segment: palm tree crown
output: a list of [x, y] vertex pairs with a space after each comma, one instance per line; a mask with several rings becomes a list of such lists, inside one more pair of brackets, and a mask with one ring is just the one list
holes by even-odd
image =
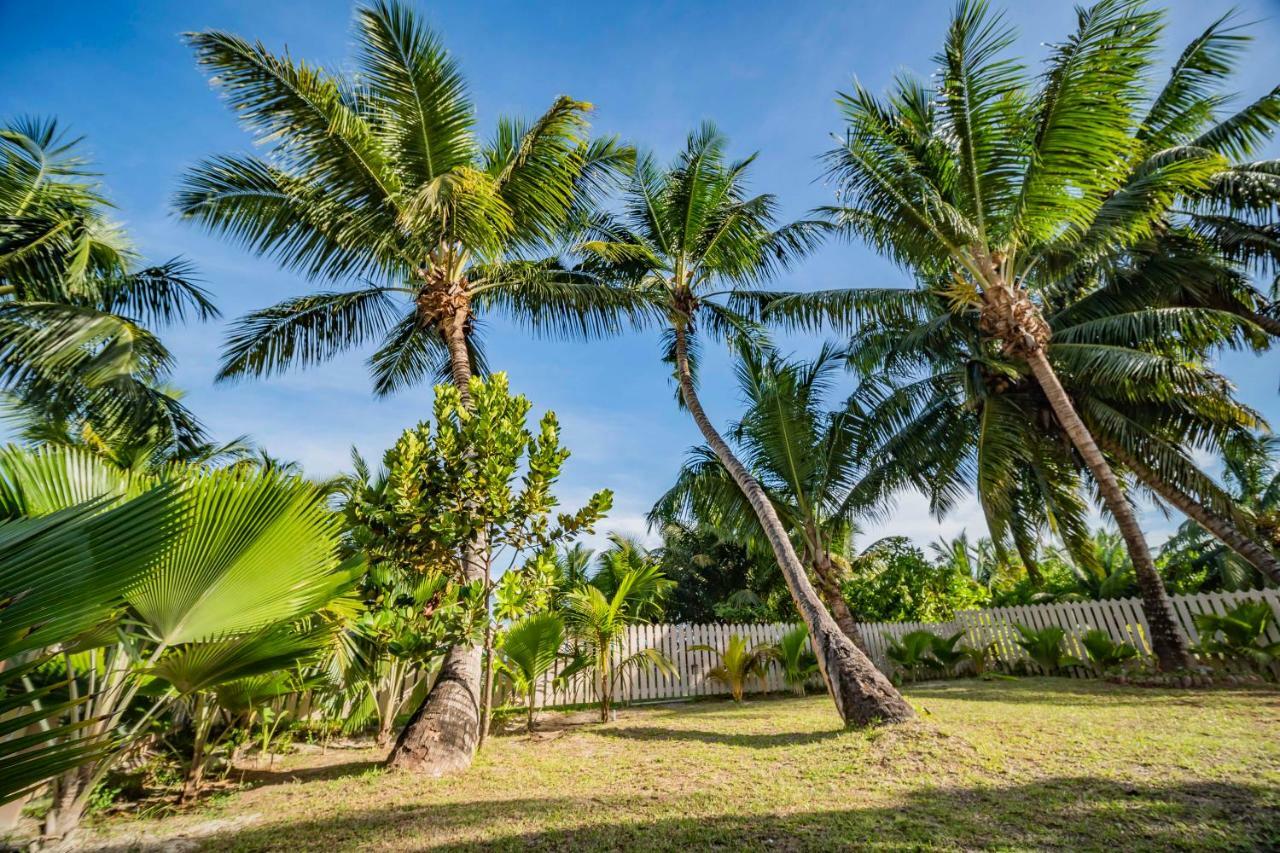
[[266, 156], [223, 155], [202, 163], [187, 176], [176, 202], [180, 214], [316, 281], [357, 283], [359, 287], [296, 297], [242, 318], [232, 330], [220, 376], [225, 379], [315, 364], [356, 346], [378, 343], [369, 363], [377, 393], [386, 394], [430, 376], [483, 365], [474, 332], [476, 312], [499, 307], [539, 331], [593, 336], [618, 329], [617, 293], [565, 272], [546, 251], [634, 156], [613, 138], [588, 140], [585, 103], [562, 96], [536, 121], [501, 119], [491, 140], [483, 144], [475, 134], [475, 112], [459, 69], [438, 39], [401, 3], [381, 1], [357, 11], [357, 74], [341, 76], [221, 32], [195, 33], [188, 38], [226, 99], [255, 138], [269, 146]]
[[172, 356], [148, 326], [218, 316], [205, 291], [195, 283], [190, 265], [180, 259], [144, 268], [122, 228], [108, 217], [110, 205], [80, 149], [81, 139], [68, 139], [53, 120], [22, 119], [0, 128], [0, 381], [27, 422], [33, 429], [83, 428], [127, 440], [142, 434], [166, 448], [189, 451], [205, 441], [202, 426], [163, 385], [172, 367]]
[[[949, 27], [934, 85], [901, 75], [883, 101], [860, 86], [840, 99], [847, 123], [846, 139], [828, 155], [840, 202], [824, 210], [835, 226], [864, 239], [910, 270], [926, 290], [945, 300], [951, 313], [969, 315], [988, 344], [1014, 361], [1041, 387], [1052, 414], [1093, 478], [1132, 552], [1157, 650], [1165, 666], [1185, 666], [1189, 660], [1144, 539], [1113, 471], [1056, 373], [1072, 366], [1046, 350], [1054, 331], [1046, 315], [1054, 301], [1081, 300], [1115, 282], [1112, 272], [1145, 250], [1167, 230], [1179, 200], [1202, 199], [1238, 178], [1229, 159], [1247, 154], [1267, 137], [1280, 109], [1280, 92], [1274, 92], [1227, 118], [1218, 115], [1222, 100], [1213, 90], [1238, 37], [1212, 28], [1179, 61], [1165, 86], [1152, 96], [1144, 85], [1159, 41], [1160, 16], [1135, 0], [1105, 0], [1080, 11], [1075, 32], [1052, 48], [1044, 71], [1036, 81], [1003, 53], [1013, 42], [1013, 32], [979, 0], [960, 4]], [[842, 316], [899, 313], [903, 299], [883, 291], [841, 294], [826, 299], [829, 313]], [[1196, 295], [1184, 284], [1164, 288], [1164, 302]], [[1126, 322], [1154, 322], [1151, 314], [1137, 310]]]

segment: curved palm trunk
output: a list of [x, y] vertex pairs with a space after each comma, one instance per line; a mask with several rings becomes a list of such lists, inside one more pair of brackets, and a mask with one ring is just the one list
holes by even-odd
[[685, 327], [675, 326], [677, 374], [683, 399], [708, 444], [750, 503], [772, 547], [794, 602], [808, 629], [819, 666], [839, 713], [846, 725], [905, 721], [915, 716], [913, 709], [863, 652], [849, 640], [823, 606], [794, 550], [790, 538], [761, 486], [739, 461], [711, 423], [698, 399], [688, 361], [688, 342]]
[[[401, 733], [387, 761], [388, 768], [410, 770], [437, 776], [445, 773], [467, 769], [472, 762], [480, 739], [481, 719], [482, 651], [480, 645], [456, 645], [447, 652], [436, 681]], [[445, 333], [450, 353], [451, 376], [465, 406], [470, 407], [472, 403], [469, 391], [471, 369], [465, 334], [466, 311], [461, 309], [445, 323]], [[462, 570], [466, 582], [485, 577], [485, 542], [476, 540], [464, 551]]]
[[1107, 450], [1125, 466], [1133, 471], [1142, 482], [1156, 492], [1165, 500], [1214, 536], [1265, 575], [1280, 584], [1280, 560], [1266, 548], [1242, 532], [1230, 521], [1211, 511], [1176, 486], [1162, 479], [1157, 473], [1113, 443], [1107, 443]]
[[1106, 506], [1115, 519], [1131, 558], [1140, 590], [1144, 615], [1148, 623], [1153, 650], [1162, 669], [1171, 670], [1190, 668], [1193, 664], [1185, 639], [1179, 628], [1162, 581], [1156, 570], [1146, 541], [1131, 507], [1115, 475], [1088, 429], [1080, 418], [1047, 358], [1042, 346], [1025, 347], [1024, 354], [1033, 374], [1044, 392], [1059, 422], [1093, 475]]
[[816, 579], [819, 594], [835, 621], [847, 638], [865, 654], [867, 647], [857, 627], [857, 622], [840, 589], [840, 569], [824, 554], [820, 553], [809, 561]]

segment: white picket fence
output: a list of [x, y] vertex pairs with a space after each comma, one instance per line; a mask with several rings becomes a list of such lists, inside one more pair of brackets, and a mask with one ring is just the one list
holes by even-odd
[[[1016, 641], [1019, 636], [1014, 624], [1022, 624], [1037, 629], [1055, 625], [1067, 632], [1066, 646], [1069, 655], [1085, 657], [1078, 638], [1089, 629], [1104, 629], [1114, 641], [1132, 643], [1143, 654], [1150, 655], [1149, 631], [1138, 598], [1103, 601], [1033, 605], [958, 612], [953, 621], [938, 623], [863, 623], [858, 626], [873, 662], [886, 673], [893, 669], [886, 655], [889, 638], [897, 639], [914, 630], [924, 629], [945, 637], [964, 630], [964, 643], [977, 647], [993, 644], [993, 666], [1008, 670], [1027, 657]], [[728, 694], [727, 686], [706, 676], [718, 661], [713, 653], [692, 648], [701, 645], [724, 649], [731, 635], [745, 636], [749, 645], [775, 642], [793, 625], [772, 623], [768, 624], [657, 624], [630, 627], [618, 660], [646, 648], [659, 648], [675, 665], [679, 677], [668, 676], [648, 666], [634, 670], [616, 692], [616, 702], [652, 702]], [[1201, 594], [1171, 597], [1182, 631], [1192, 645], [1200, 640], [1192, 617], [1199, 613], [1224, 613], [1241, 601], [1265, 600], [1280, 623], [1280, 590]], [[554, 684], [559, 666], [537, 686], [537, 706], [552, 707], [595, 702], [596, 692], [590, 675], [580, 673], [563, 686]], [[771, 664], [764, 688], [771, 692], [785, 688], [779, 666]], [[1273, 623], [1266, 636], [1269, 642], [1280, 641], [1280, 632]], [[1089, 678], [1090, 671], [1075, 667], [1068, 675]], [[748, 690], [755, 692], [762, 688], [753, 678]]]

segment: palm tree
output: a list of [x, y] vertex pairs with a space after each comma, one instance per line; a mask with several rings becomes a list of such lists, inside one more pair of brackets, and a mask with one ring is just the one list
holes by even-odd
[[782, 667], [784, 682], [799, 696], [804, 696], [807, 683], [818, 671], [816, 658], [808, 647], [808, 635], [804, 625], [798, 625], [782, 635], [774, 647], [773, 656]]
[[[840, 586], [847, 567], [846, 553], [858, 517], [874, 509], [860, 499], [861, 474], [865, 467], [861, 438], [864, 427], [856, 410], [827, 411], [823, 406], [835, 373], [843, 371], [843, 354], [826, 345], [813, 363], [788, 363], [774, 355], [763, 355], [746, 348], [741, 352], [737, 367], [739, 383], [748, 411], [729, 431], [746, 465], [768, 496], [776, 513], [789, 532], [804, 563], [811, 571], [820, 596], [845, 635], [860, 648], [866, 648]], [[696, 448], [678, 476], [676, 484], [658, 500], [650, 520], [701, 519], [713, 525], [730, 538], [769, 549], [757, 517], [714, 453], [706, 446]]]
[[[1038, 580], [1034, 538], [1044, 529], [1054, 529], [1077, 558], [1087, 560], [1088, 520], [1077, 458], [1065, 451], [1065, 437], [1041, 388], [1018, 362], [990, 346], [973, 315], [953, 313], [940, 296], [922, 292], [895, 306], [895, 316], [856, 332], [851, 354], [858, 371], [871, 374], [856, 396], [870, 424], [879, 425], [876, 456], [884, 461], [869, 479], [881, 478], [886, 490], [906, 480], [929, 496], [936, 512], [946, 512], [957, 495], [976, 489], [1000, 555], [1011, 537], [1034, 585]], [[1274, 556], [1255, 540], [1253, 520], [1192, 458], [1193, 450], [1215, 453], [1262, 422], [1258, 414], [1236, 400], [1230, 383], [1198, 358], [1198, 347], [1247, 345], [1247, 330], [1231, 313], [1187, 306], [1149, 307], [1105, 313], [1087, 308], [1087, 300], [1063, 306], [1053, 298], [1045, 299], [1052, 335], [1045, 349], [1078, 412], [1110, 461], [1142, 487], [1210, 527], [1216, 535], [1264, 572], [1280, 571]]]
[[838, 711], [846, 723], [902, 720], [913, 716], [912, 710], [870, 660], [849, 641], [822, 604], [766, 491], [735, 455], [704, 411], [697, 393], [695, 359], [700, 337], [759, 340], [759, 328], [745, 314], [761, 302], [762, 294], [752, 288], [815, 243], [815, 223], [801, 222], [776, 227], [776, 200], [769, 194], [749, 196], [745, 185], [752, 158], [732, 163], [725, 159], [725, 138], [707, 123], [688, 137], [686, 147], [669, 169], [662, 170], [648, 156], [639, 162], [621, 214], [595, 216], [591, 225], [592, 238], [579, 247], [586, 269], [606, 280], [624, 283], [665, 327], [666, 358], [674, 367], [680, 397], [710, 448], [750, 504], [777, 559], [792, 596], [808, 628]]
[[[35, 518], [10, 519], [0, 526], [0, 594], [6, 600], [0, 646], [0, 805], [20, 798], [44, 782], [108, 755], [114, 745], [108, 733], [85, 731], [84, 712], [93, 695], [76, 696], [70, 689], [70, 672], [66, 680], [35, 686], [30, 678], [58, 656], [63, 644], [110, 622], [124, 605], [124, 594], [144, 576], [149, 561], [162, 546], [177, 506], [158, 490], [113, 508], [91, 500]], [[31, 727], [39, 726], [41, 737], [31, 738]]]
[[205, 291], [195, 283], [190, 265], [180, 259], [144, 268], [123, 230], [108, 219], [109, 204], [80, 150], [81, 139], [68, 139], [53, 120], [17, 120], [0, 129], [0, 381], [27, 422], [86, 425], [104, 434], [151, 434], [158, 443], [185, 450], [204, 442], [202, 426], [162, 384], [172, 365], [171, 355], [146, 325], [218, 316]]
[[675, 676], [675, 666], [659, 649], [645, 648], [621, 659], [629, 625], [646, 623], [661, 615], [661, 604], [672, 584], [653, 563], [646, 564], [623, 571], [617, 579], [616, 588], [608, 597], [598, 586], [587, 584], [569, 593], [564, 600], [564, 622], [576, 647], [576, 658], [558, 676], [566, 680], [583, 671], [592, 673], [596, 694], [600, 703], [601, 721], [608, 721], [616, 689], [632, 669], [648, 665]]
[[734, 702], [742, 702], [749, 678], [755, 678], [765, 690], [769, 663], [772, 656], [772, 646], [762, 643], [750, 648], [745, 637], [734, 634], [729, 637], [724, 650], [708, 645], [689, 645], [689, 651], [702, 651], [715, 654], [720, 661], [706, 673], [708, 677], [720, 682], [729, 688]]
[[1030, 373], [1077, 458], [1087, 469], [1130, 550], [1157, 656], [1165, 668], [1189, 667], [1191, 661], [1139, 525], [1115, 473], [1061, 381], [1047, 348], [1054, 331], [1044, 315], [1047, 302], [1060, 292], [1098, 290], [1107, 263], [1150, 240], [1168, 220], [1178, 199], [1197, 197], [1231, 177], [1229, 158], [1265, 136], [1278, 104], [1275, 95], [1221, 121], [1210, 109], [1211, 127], [1185, 140], [1183, 113], [1206, 117], [1189, 103], [1202, 100], [1213, 81], [1202, 72], [1218, 48], [1176, 68], [1166, 87], [1150, 98], [1143, 84], [1156, 50], [1161, 18], [1132, 0], [1105, 0], [1080, 12], [1077, 30], [1053, 49], [1038, 85], [1032, 85], [1021, 66], [1003, 55], [1014, 35], [982, 2], [962, 2], [949, 27], [935, 86], [902, 75], [886, 101], [860, 87], [840, 99], [848, 124], [844, 143], [830, 153], [831, 176], [838, 182], [839, 203], [826, 211], [836, 226], [871, 243], [911, 270], [926, 289], [947, 299], [953, 313], [973, 314], [986, 340]]
[[513, 625], [505, 632], [498, 646], [501, 656], [497, 661], [499, 671], [509, 680], [516, 695], [525, 698], [527, 704], [526, 729], [532, 733], [536, 708], [538, 683], [563, 656], [561, 651], [565, 636], [565, 622], [556, 612], [544, 612], [527, 617]]
[[[1280, 463], [1280, 440], [1272, 435], [1259, 440], [1236, 441], [1226, 446], [1223, 453], [1224, 477], [1231, 498], [1240, 509], [1249, 514], [1263, 547], [1273, 550], [1280, 549]], [[1265, 574], [1215, 538], [1210, 531], [1192, 519], [1184, 523], [1161, 549], [1167, 572], [1185, 586], [1183, 591], [1235, 590], [1261, 588], [1277, 579], [1269, 573]], [[1185, 588], [1188, 581], [1195, 583], [1191, 590]]]
[[[586, 118], [591, 105], [562, 96], [535, 122], [501, 119], [491, 142], [481, 145], [474, 132], [475, 112], [457, 65], [434, 34], [403, 3], [381, 0], [357, 11], [358, 78], [335, 75], [225, 33], [207, 32], [189, 36], [197, 56], [252, 134], [269, 145], [267, 156], [227, 155], [208, 160], [188, 174], [176, 203], [181, 215], [317, 281], [348, 283], [348, 289], [307, 294], [247, 315], [233, 327], [219, 377], [228, 379], [317, 364], [349, 349], [376, 342], [369, 364], [376, 394], [387, 394], [435, 375], [449, 376], [469, 406], [469, 378], [485, 366], [476, 331], [479, 314], [500, 309], [539, 332], [594, 337], [619, 330], [627, 294], [562, 270], [549, 248], [634, 155], [612, 138], [588, 140]], [[390, 759], [394, 766], [441, 770], [469, 766], [479, 739], [480, 648], [461, 645], [448, 654], [436, 685]], [[484, 577], [486, 543], [478, 539], [459, 569], [469, 581]], [[449, 737], [435, 737], [447, 724]]]
[[[353, 583], [362, 561], [339, 562], [337, 521], [317, 488], [299, 479], [225, 471], [201, 472], [172, 469], [162, 478], [126, 473], [79, 449], [53, 447], [34, 451], [11, 447], [0, 454], [0, 517], [22, 526], [24, 519], [55, 520], [84, 509], [109, 510], [134, 536], [123, 542], [106, 539], [72, 586], [54, 586], [12, 614], [17, 626], [25, 608], [44, 606], [45, 622], [23, 641], [26, 648], [62, 658], [69, 695], [67, 749], [81, 749], [84, 758], [58, 775], [45, 834], [62, 835], [77, 825], [96, 786], [154, 719], [181, 697], [193, 697], [226, 682], [286, 667], [318, 655], [332, 638], [334, 621], [318, 615]], [[117, 588], [118, 597], [87, 633], [67, 627], [100, 603], [81, 588], [101, 585], [103, 592]], [[126, 509], [138, 502], [163, 501], [169, 513], [152, 519], [158, 531], [126, 524]], [[57, 560], [35, 544], [14, 563], [29, 568], [27, 559]], [[108, 571], [125, 571], [130, 582], [120, 589]], [[23, 587], [9, 585], [0, 594], [24, 600]], [[24, 582], [6, 574], [5, 584]]]

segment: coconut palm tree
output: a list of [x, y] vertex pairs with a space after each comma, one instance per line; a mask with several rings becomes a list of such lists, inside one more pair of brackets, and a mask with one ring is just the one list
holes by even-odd
[[[789, 532], [802, 559], [811, 572], [821, 598], [846, 636], [862, 649], [867, 648], [857, 630], [855, 618], [841, 592], [841, 582], [847, 568], [846, 553], [858, 517], [870, 514], [875, 508], [860, 500], [861, 473], [866, 467], [861, 440], [864, 427], [856, 410], [827, 411], [824, 405], [835, 375], [844, 371], [844, 355], [834, 347], [824, 346], [813, 363], [790, 362], [744, 347], [735, 369], [748, 410], [728, 432], [745, 464], [767, 494], [779, 518]], [[700, 519], [715, 526], [727, 537], [766, 549], [770, 548], [753, 509], [709, 447], [696, 447], [679, 473], [676, 484], [660, 498], [651, 514], [651, 521]]]
[[796, 695], [801, 696], [805, 694], [806, 685], [818, 671], [816, 658], [808, 648], [808, 635], [804, 625], [798, 625], [782, 635], [773, 648], [772, 656], [778, 661], [783, 671], [784, 682], [791, 687]]
[[715, 654], [719, 663], [707, 670], [707, 677], [721, 683], [729, 688], [734, 702], [742, 702], [750, 679], [756, 678], [763, 692], [767, 686], [768, 667], [772, 658], [773, 648], [769, 644], [759, 643], [753, 647], [748, 645], [748, 640], [740, 635], [734, 634], [729, 637], [723, 650], [711, 645], [700, 644], [689, 646], [688, 651], [701, 651]]
[[624, 283], [663, 322], [667, 361], [673, 365], [681, 402], [690, 413], [710, 448], [749, 502], [778, 561], [793, 598], [807, 627], [840, 716], [848, 723], [907, 719], [914, 713], [890, 683], [848, 639], [823, 606], [766, 491], [733, 452], [704, 411], [697, 392], [696, 359], [699, 340], [754, 339], [759, 344], [760, 328], [746, 317], [763, 299], [756, 286], [814, 244], [817, 233], [815, 222], [776, 225], [776, 200], [771, 194], [748, 195], [746, 180], [754, 156], [734, 163], [725, 158], [725, 138], [709, 123], [689, 135], [684, 151], [664, 171], [648, 156], [639, 162], [619, 215], [600, 214], [591, 221], [591, 238], [579, 247], [586, 269], [606, 280]]
[[[344, 289], [310, 293], [249, 314], [233, 326], [219, 377], [267, 376], [289, 368], [316, 365], [352, 348], [374, 344], [369, 364], [376, 393], [386, 394], [439, 374], [450, 378], [469, 406], [469, 378], [485, 366], [476, 328], [481, 314], [496, 309], [540, 332], [591, 337], [618, 331], [630, 302], [626, 293], [563, 270], [549, 248], [634, 155], [612, 138], [588, 140], [586, 118], [591, 105], [563, 96], [535, 121], [502, 119], [488, 144], [475, 137], [475, 112], [457, 64], [438, 39], [404, 3], [383, 0], [356, 10], [357, 76], [335, 75], [229, 34], [205, 31], [188, 37], [204, 67], [252, 135], [269, 146], [266, 156], [224, 155], [204, 162], [187, 175], [176, 202], [180, 215], [316, 281], [341, 283]], [[412, 731], [392, 757], [393, 765], [438, 770], [468, 766], [479, 738], [480, 649], [466, 645], [450, 652], [430, 697], [410, 723]], [[483, 578], [486, 547], [478, 540], [460, 570], [469, 579]], [[456, 736], [433, 738], [447, 716]]]
[[206, 292], [195, 283], [191, 266], [180, 259], [145, 268], [123, 230], [108, 218], [110, 205], [81, 150], [81, 139], [69, 139], [53, 120], [25, 119], [0, 127], [0, 383], [26, 421], [83, 424], [105, 434], [146, 434], [167, 447], [185, 451], [205, 441], [201, 425], [163, 385], [173, 358], [148, 326], [218, 316]]
[[[992, 347], [973, 316], [953, 313], [941, 297], [919, 292], [911, 305], [899, 304], [895, 316], [856, 332], [850, 358], [860, 372], [873, 374], [855, 396], [875, 429], [881, 465], [867, 480], [882, 477], [886, 490], [903, 478], [929, 495], [937, 513], [946, 512], [955, 496], [976, 490], [1000, 552], [1011, 537], [1033, 583], [1037, 581], [1035, 536], [1049, 528], [1058, 533], [1077, 560], [1092, 561], [1087, 549], [1088, 520], [1078, 457], [1063, 452], [1066, 439], [1041, 389], [1023, 365]], [[1275, 557], [1258, 542], [1251, 515], [1194, 462], [1192, 452], [1215, 453], [1262, 423], [1259, 415], [1236, 400], [1231, 384], [1199, 358], [1203, 348], [1250, 345], [1248, 325], [1229, 312], [1185, 306], [1144, 307], [1107, 314], [1046, 302], [1052, 336], [1045, 347], [1069, 396], [1111, 463], [1137, 485], [1199, 520], [1264, 573], [1280, 572]]]
[[621, 571], [612, 594], [606, 595], [598, 586], [586, 584], [568, 594], [564, 601], [564, 623], [576, 648], [575, 658], [558, 676], [566, 680], [581, 672], [591, 672], [600, 708], [601, 721], [608, 721], [616, 689], [632, 670], [647, 665], [673, 677], [677, 674], [674, 665], [658, 648], [645, 648], [621, 658], [629, 626], [648, 622], [661, 615], [661, 604], [673, 583], [665, 577], [656, 564], [647, 563]]
[[[1233, 442], [1223, 449], [1224, 482], [1235, 504], [1250, 515], [1261, 545], [1273, 551], [1280, 550], [1280, 463], [1280, 440], [1272, 435], [1262, 439]], [[1234, 590], [1261, 588], [1278, 580], [1269, 573], [1265, 573], [1225, 545], [1207, 529], [1194, 520], [1187, 520], [1164, 545], [1161, 553], [1170, 575], [1182, 583], [1195, 582], [1191, 591]]]
[[[902, 75], [886, 100], [859, 87], [840, 99], [847, 123], [845, 139], [829, 154], [830, 175], [838, 184], [838, 203], [825, 210], [837, 228], [866, 240], [913, 272], [924, 288], [946, 299], [953, 313], [970, 313], [991, 345], [1022, 366], [1038, 386], [1074, 453], [1088, 471], [1130, 550], [1158, 658], [1166, 668], [1186, 667], [1191, 661], [1140, 528], [1112, 466], [1059, 378], [1065, 364], [1050, 359], [1047, 346], [1054, 332], [1044, 313], [1047, 301], [1060, 292], [1098, 290], [1104, 283], [1106, 265], [1155, 236], [1174, 213], [1177, 200], [1201, 196], [1232, 177], [1230, 158], [1265, 137], [1278, 105], [1276, 93], [1225, 119], [1218, 115], [1220, 100], [1203, 68], [1213, 65], [1221, 40], [1178, 64], [1165, 87], [1151, 96], [1144, 83], [1155, 57], [1161, 17], [1133, 0], [1106, 0], [1080, 12], [1076, 31], [1052, 49], [1043, 74], [1034, 82], [1005, 52], [1014, 39], [1011, 30], [981, 2], [962, 2], [950, 23], [935, 85]], [[1188, 115], [1210, 126], [1186, 133]], [[1073, 366], [1087, 373], [1088, 354], [1080, 353]]]

